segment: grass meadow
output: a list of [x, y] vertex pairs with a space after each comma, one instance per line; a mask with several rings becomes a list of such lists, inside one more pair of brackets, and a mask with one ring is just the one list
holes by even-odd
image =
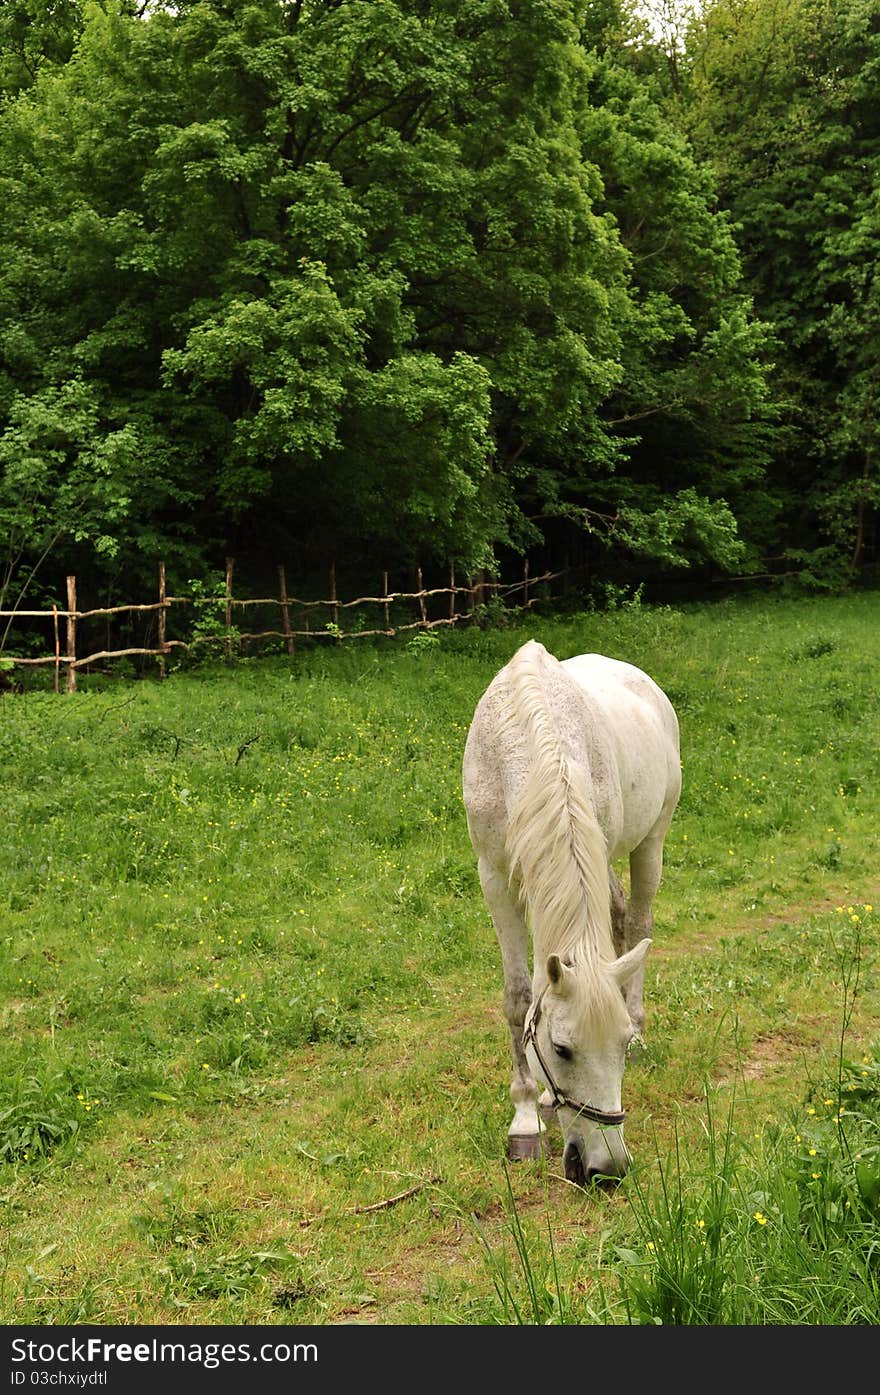
[[[68, 697], [32, 688], [0, 698], [0, 1052], [0, 1320], [6, 1324], [873, 1324], [880, 1321], [880, 1046], [877, 948], [880, 935], [880, 594], [834, 599], [749, 599], [678, 608], [635, 605], [397, 641], [366, 641], [173, 672], [164, 683], [91, 675]], [[646, 978], [647, 1046], [623, 1082], [634, 1171], [614, 1192], [578, 1190], [563, 1180], [558, 1141], [545, 1162], [507, 1165], [509, 1061], [499, 956], [478, 884], [460, 796], [460, 755], [475, 702], [498, 668], [530, 636], [561, 657], [594, 649], [641, 665], [669, 692], [681, 718], [684, 791], [669, 839]]]

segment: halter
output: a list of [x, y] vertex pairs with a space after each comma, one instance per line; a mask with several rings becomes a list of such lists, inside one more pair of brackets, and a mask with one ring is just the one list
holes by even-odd
[[620, 1127], [626, 1118], [626, 1111], [603, 1111], [594, 1106], [577, 1102], [566, 1095], [560, 1089], [542, 1057], [537, 1041], [537, 1027], [541, 1013], [542, 1000], [547, 987], [540, 994], [533, 1011], [525, 1026], [522, 1040], [524, 1048], [531, 1043], [553, 1099], [553, 1109], [565, 1107], [598, 1124], [610, 1127]]

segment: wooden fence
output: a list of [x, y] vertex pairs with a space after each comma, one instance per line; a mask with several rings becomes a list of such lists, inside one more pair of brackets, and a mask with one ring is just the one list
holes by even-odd
[[[188, 652], [200, 644], [221, 643], [229, 660], [241, 644], [278, 638], [289, 655], [294, 653], [296, 640], [338, 641], [382, 635], [393, 636], [408, 631], [427, 631], [472, 620], [489, 598], [499, 598], [506, 603], [519, 593], [514, 609], [530, 609], [538, 598], [538, 587], [546, 588], [564, 573], [554, 571], [531, 577], [528, 559], [524, 563], [522, 580], [505, 585], [482, 574], [460, 585], [452, 567], [448, 586], [424, 588], [421, 568], [416, 569], [416, 591], [388, 591], [388, 572], [383, 573], [382, 594], [343, 601], [338, 598], [335, 565], [329, 571], [329, 598], [314, 600], [288, 595], [284, 565], [278, 565], [278, 596], [241, 599], [233, 595], [234, 562], [228, 558], [225, 570], [225, 592], [215, 597], [167, 595], [165, 563], [158, 567], [158, 599], [153, 602], [78, 610], [76, 576], [67, 577], [67, 608], [0, 610], [0, 620], [6, 620], [6, 630], [19, 621], [49, 620], [52, 624], [53, 652], [39, 658], [2, 654], [7, 663], [22, 667], [54, 665], [55, 692], [60, 692], [63, 669], [66, 692], [75, 692], [77, 671], [102, 662], [135, 655], [156, 658], [159, 677], [165, 678], [167, 657], [176, 649]], [[157, 643], [151, 647], [135, 646], [78, 654], [78, 622], [95, 618], [152, 613], [157, 619]], [[235, 611], [260, 606], [277, 608], [280, 627], [244, 633], [233, 625]], [[167, 618], [173, 607], [190, 607], [200, 628], [186, 640], [167, 637]], [[341, 621], [361, 607], [380, 608], [382, 623], [368, 628], [344, 629]], [[391, 608], [397, 602], [412, 603], [418, 607], [418, 619], [392, 624]], [[222, 627], [215, 632], [201, 632], [210, 610], [222, 612]], [[436, 610], [437, 598], [445, 598], [443, 614], [429, 618], [429, 601]], [[309, 621], [315, 614], [328, 617], [316, 628]], [[294, 614], [302, 627], [294, 627]]]

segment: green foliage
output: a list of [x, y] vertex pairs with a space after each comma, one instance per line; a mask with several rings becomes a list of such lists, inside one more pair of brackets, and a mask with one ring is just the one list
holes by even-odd
[[420, 630], [413, 634], [408, 640], [406, 645], [408, 652], [418, 655], [423, 654], [428, 654], [440, 647], [440, 635], [434, 630]]
[[[744, 564], [745, 546], [735, 541], [738, 519], [753, 551], [763, 520], [754, 500], [755, 485], [764, 478], [773, 413], [767, 400], [768, 328], [754, 317], [741, 277], [739, 256], [730, 221], [718, 212], [713, 178], [630, 63], [631, 41], [622, 33], [612, 43], [602, 30], [602, 55], [591, 72], [588, 100], [578, 114], [583, 144], [604, 174], [603, 205], [612, 216], [627, 253], [629, 294], [621, 308], [622, 374], [602, 412], [620, 441], [620, 454], [630, 460], [625, 481], [613, 477], [593, 499], [619, 508], [625, 521], [618, 540], [667, 566], [692, 565], [704, 557], [725, 571]], [[683, 555], [670, 545], [671, 535], [679, 533], [687, 513], [693, 546]], [[584, 43], [594, 39], [596, 16], [591, 14], [584, 31]], [[724, 530], [733, 546], [720, 542]]]
[[97, 1119], [101, 1100], [78, 1088], [70, 1073], [50, 1068], [32, 1073], [23, 1068], [7, 1082], [4, 1107], [0, 1111], [0, 1162], [38, 1165], [57, 1149], [74, 1140], [84, 1125]]
[[513, 1253], [511, 1258], [506, 1244], [495, 1248], [488, 1240], [478, 1218], [474, 1217], [474, 1223], [485, 1252], [485, 1257], [499, 1305], [498, 1322], [519, 1325], [567, 1325], [574, 1322], [574, 1312], [567, 1293], [561, 1284], [556, 1261], [552, 1224], [547, 1216], [547, 1240], [543, 1243], [530, 1234], [518, 1209], [510, 1178], [509, 1166], [505, 1164], [506, 1198], [506, 1226]]
[[69, 61], [83, 21], [83, 6], [79, 0], [55, 0], [47, 5], [44, 0], [7, 0], [0, 11], [0, 101], [33, 84], [41, 70]]
[[225, 577], [218, 572], [204, 579], [192, 578], [187, 584], [187, 591], [193, 607], [193, 617], [190, 629], [192, 648], [185, 662], [200, 662], [206, 657], [215, 657], [225, 649], [229, 652], [237, 652], [239, 633], [238, 627], [226, 624], [225, 608], [227, 603]]
[[849, 1063], [841, 1079], [815, 1087], [807, 1102], [786, 1125], [765, 1130], [760, 1147], [746, 1147], [733, 1137], [731, 1119], [719, 1140], [707, 1096], [708, 1165], [704, 1176], [695, 1176], [678, 1151], [669, 1163], [659, 1159], [659, 1183], [633, 1178], [631, 1201], [641, 1240], [638, 1250], [618, 1247], [623, 1300], [629, 1322], [686, 1325], [860, 1324], [877, 1322], [879, 1294], [873, 1258], [880, 1235], [880, 1173], [878, 1169], [880, 1114], [876, 1061], [865, 1055], [859, 1064]]
[[773, 393], [781, 409], [770, 475], [790, 522], [778, 534], [797, 564], [810, 552], [808, 574], [829, 588], [839, 587], [862, 563], [880, 503], [877, 460], [878, 304], [872, 271], [880, 249], [876, 201], [879, 126], [876, 98], [880, 43], [876, 6], [861, 0], [752, 0], [746, 5], [715, 0], [692, 25], [688, 48], [688, 79], [680, 88], [677, 109], [699, 152], [711, 160], [718, 174], [721, 198], [737, 224], [746, 273], [759, 312], [775, 329]]
[[129, 423], [106, 433], [99, 429], [100, 410], [93, 387], [81, 380], [71, 380], [28, 397], [16, 396], [10, 406], [8, 424], [0, 442], [0, 528], [8, 543], [10, 557], [28, 547], [40, 553], [50, 548], [54, 536], [66, 535], [76, 542], [88, 541], [99, 555], [113, 557], [119, 550], [121, 529], [128, 521], [131, 502], [129, 481], [136, 475], [141, 450], [136, 428]]
[[671, 565], [686, 566], [706, 556], [721, 570], [732, 571], [743, 557], [746, 546], [738, 534], [736, 521], [724, 500], [711, 501], [698, 495], [692, 488], [680, 492], [663, 504], [658, 502], [650, 514], [629, 505], [621, 509], [621, 533], [633, 551]]
[[749, 1273], [736, 1248], [725, 1243], [737, 1174], [737, 1144], [730, 1119], [719, 1137], [708, 1096], [706, 1103], [708, 1154], [705, 1178], [696, 1186], [694, 1176], [686, 1174], [677, 1141], [671, 1159], [658, 1159], [658, 1179], [648, 1196], [638, 1168], [628, 1185], [642, 1243], [638, 1251], [625, 1247], [616, 1247], [622, 1282], [622, 1298], [630, 1324], [655, 1323], [665, 1325], [724, 1325], [728, 1320], [726, 1294]]
[[[35, 81], [14, 79], [0, 121], [0, 441], [8, 521], [23, 530], [15, 558], [31, 566], [47, 548], [108, 575], [163, 555], [171, 567], [209, 569], [226, 550], [310, 549], [323, 564], [331, 545], [410, 562], [416, 556], [492, 568], [499, 548], [540, 542], [546, 518], [627, 517], [608, 541], [659, 566], [741, 564], [719, 533], [748, 510], [764, 463], [763, 332], [749, 314], [729, 225], [713, 209], [711, 183], [620, 53], [594, 52], [598, 36], [567, 3], [452, 0], [429, 9], [410, 0], [362, 6], [194, 3], [53, 8], [53, 21], [69, 37], [53, 46], [27, 0], [20, 0], [5, 52], [21, 54], [21, 35], [44, 54]], [[21, 484], [36, 506], [35, 525], [26, 528]]]

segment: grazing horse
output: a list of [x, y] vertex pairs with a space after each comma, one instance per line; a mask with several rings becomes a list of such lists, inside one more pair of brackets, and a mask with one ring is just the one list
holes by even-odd
[[[652, 904], [661, 879], [663, 843], [682, 789], [678, 721], [670, 701], [652, 679], [633, 665], [591, 653], [560, 662], [537, 641], [528, 641], [501, 670], [478, 702], [463, 753], [463, 794], [470, 840], [477, 856], [481, 887], [493, 920], [503, 962], [505, 1014], [510, 1028], [513, 1063], [511, 1095], [515, 1111], [507, 1136], [510, 1158], [539, 1157], [546, 1116], [555, 1111], [564, 1135], [565, 1178], [580, 1185], [601, 1177], [623, 1177], [631, 1160], [623, 1140], [621, 1094], [627, 1048], [644, 1028], [643, 977], [653, 927]], [[630, 890], [627, 900], [611, 864], [629, 858]], [[529, 926], [532, 932], [533, 974], [529, 974]], [[539, 1102], [536, 1080], [546, 1087]]]

